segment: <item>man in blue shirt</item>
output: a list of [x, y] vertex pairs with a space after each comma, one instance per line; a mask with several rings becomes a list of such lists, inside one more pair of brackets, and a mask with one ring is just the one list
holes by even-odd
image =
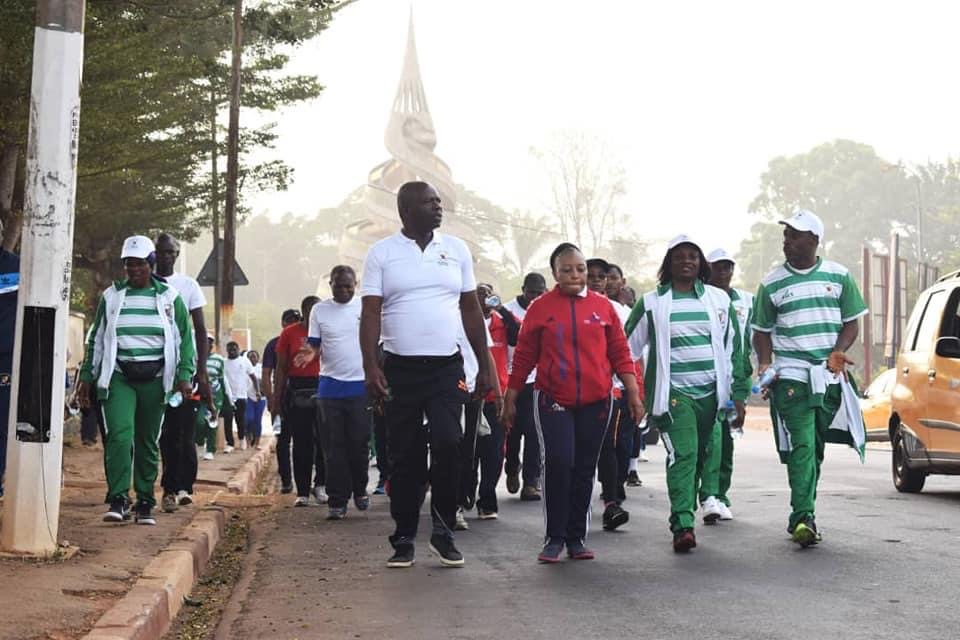
[[351, 266], [339, 265], [331, 270], [330, 284], [333, 297], [314, 305], [310, 314], [308, 340], [298, 357], [300, 365], [311, 360], [322, 351], [321, 368], [317, 395], [320, 400], [319, 436], [324, 456], [329, 513], [328, 520], [340, 520], [346, 515], [348, 502], [352, 494], [357, 509], [363, 511], [369, 507], [369, 498], [367, 494], [371, 417], [368, 411], [362, 357], [359, 340], [361, 301], [355, 297], [356, 275]]

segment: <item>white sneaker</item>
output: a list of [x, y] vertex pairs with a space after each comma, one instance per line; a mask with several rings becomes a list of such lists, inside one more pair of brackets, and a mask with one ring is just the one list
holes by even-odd
[[322, 485], [318, 485], [313, 488], [313, 494], [317, 503], [320, 504], [326, 504], [328, 501], [328, 497]]
[[281, 431], [282, 431], [281, 426], [281, 420], [280, 416], [275, 416], [272, 423], [274, 435], [280, 435]]
[[649, 458], [646, 455], [644, 451], [641, 451], [637, 459], [638, 459], [639, 462], [649, 462]]
[[205, 460], [209, 461], [214, 459], [214, 454], [211, 452], [207, 452], [203, 454], [203, 460]]
[[309, 506], [309, 498], [305, 496], [298, 496], [295, 500], [293, 504], [294, 507], [305, 507]]
[[246, 450], [248, 445], [246, 439], [241, 439], [240, 443], [240, 447], [241, 451], [245, 451]]
[[191, 495], [184, 490], [180, 490], [177, 494], [177, 503], [180, 505], [188, 505], [192, 504], [193, 500]]
[[458, 531], [464, 531], [469, 529], [469, 526], [465, 518], [463, 508], [459, 507], [456, 513], [456, 517], [454, 529]]
[[728, 521], [733, 520], [733, 516], [732, 512], [728, 506], [722, 502], [718, 500], [718, 504], [721, 513], [720, 520], [724, 521]]
[[234, 451], [234, 447], [230, 445], [226, 445], [224, 449], [224, 453], [230, 453]]
[[722, 512], [720, 508], [721, 503], [713, 496], [709, 496], [702, 504], [703, 518], [703, 522], [708, 525], [714, 524], [721, 518]]

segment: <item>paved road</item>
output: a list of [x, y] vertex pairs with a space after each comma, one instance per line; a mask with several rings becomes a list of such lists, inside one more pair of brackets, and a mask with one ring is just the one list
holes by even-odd
[[464, 569], [443, 569], [426, 548], [427, 518], [423, 518], [416, 566], [408, 570], [387, 570], [384, 564], [389, 552], [385, 537], [392, 527], [383, 497], [365, 515], [352, 511], [344, 522], [324, 522], [325, 509], [280, 507], [253, 528], [253, 543], [245, 574], [217, 636], [225, 638], [365, 638], [388, 639], [453, 638], [743, 638], [795, 640], [813, 638], [941, 638], [958, 636], [957, 578], [960, 561], [960, 478], [931, 477], [923, 495], [898, 495], [889, 479], [889, 451], [872, 448], [863, 467], [850, 449], [829, 445], [821, 485], [818, 520], [826, 541], [818, 548], [800, 551], [785, 534], [789, 498], [784, 470], [775, 459], [770, 432], [749, 431], [737, 449], [733, 522], [698, 529], [698, 549], [686, 556], [671, 551], [661, 447], [651, 448], [651, 462], [641, 467], [645, 487], [628, 490], [631, 521], [618, 533], [606, 533], [597, 526], [588, 543], [597, 553], [596, 561], [543, 566], [534, 562], [542, 529], [541, 507], [503, 494], [500, 521], [471, 521], [471, 531], [459, 534], [458, 543], [468, 562]]

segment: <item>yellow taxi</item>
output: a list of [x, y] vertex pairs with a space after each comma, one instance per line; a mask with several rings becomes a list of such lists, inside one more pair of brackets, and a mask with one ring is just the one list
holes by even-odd
[[891, 395], [897, 381], [895, 369], [888, 369], [875, 378], [863, 393], [860, 403], [866, 429], [867, 441], [884, 441], [889, 439], [889, 426], [891, 414]]
[[896, 382], [892, 393], [889, 432], [893, 449], [892, 472], [894, 485], [901, 492], [920, 492], [928, 474], [943, 474], [960, 475], [960, 270], [943, 277], [920, 295], [907, 324], [897, 361]]

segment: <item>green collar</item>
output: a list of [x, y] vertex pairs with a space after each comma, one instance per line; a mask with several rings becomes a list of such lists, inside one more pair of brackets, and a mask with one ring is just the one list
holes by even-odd
[[[704, 285], [701, 280], [697, 279], [694, 284], [694, 290], [698, 298], [703, 296], [705, 291]], [[667, 291], [672, 289], [672, 283], [668, 283], [660, 285], [656, 289], [658, 297], [666, 294]]]
[[[155, 276], [151, 275], [150, 284], [147, 288], [153, 288], [158, 293], [162, 293], [168, 290], [168, 285], [160, 280]], [[130, 285], [129, 278], [114, 281], [114, 287], [117, 291], [134, 288]]]

